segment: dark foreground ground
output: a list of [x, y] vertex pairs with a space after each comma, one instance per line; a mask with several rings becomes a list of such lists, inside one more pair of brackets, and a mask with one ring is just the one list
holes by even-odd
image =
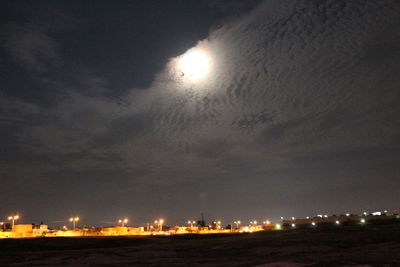
[[159, 237], [79, 238], [50, 238], [9, 240], [0, 240], [0, 266], [62, 266], [194, 266], [400, 266], [400, 222], [388, 225], [375, 225], [332, 227], [313, 229], [299, 229], [295, 230], [262, 232], [250, 234], [220, 235], [194, 235]]

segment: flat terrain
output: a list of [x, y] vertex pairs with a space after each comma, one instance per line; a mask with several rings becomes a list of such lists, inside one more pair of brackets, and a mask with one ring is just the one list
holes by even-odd
[[193, 235], [154, 237], [64, 238], [42, 238], [38, 239], [0, 240], [0, 266], [120, 266], [400, 266], [400, 222], [388, 225], [378, 225], [323, 227], [316, 229], [302, 229], [282, 231], [272, 231], [249, 234], [219, 235]]

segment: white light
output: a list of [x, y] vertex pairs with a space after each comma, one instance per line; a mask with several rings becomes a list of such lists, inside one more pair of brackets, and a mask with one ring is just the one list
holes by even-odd
[[307, 215], [306, 219], [310, 219], [309, 215], [308, 217]]
[[350, 216], [350, 214], [348, 213], [346, 213], [346, 216]]
[[183, 55], [179, 61], [179, 67], [181, 72], [184, 77], [193, 80], [198, 80], [206, 76], [210, 69], [210, 62], [209, 57], [206, 52], [199, 49], [192, 49], [187, 52]]
[[314, 222], [311, 223], [313, 227], [314, 226], [317, 224]]
[[382, 213], [378, 211], [379, 212], [373, 212], [372, 215], [375, 216], [381, 216], [382, 214]]
[[361, 223], [365, 223], [366, 222], [365, 219], [361, 219]]
[[293, 229], [295, 226], [295, 224], [292, 224]]
[[338, 221], [334, 222], [338, 225], [340, 224], [340, 221], [336, 220]]
[[280, 224], [276, 224], [275, 227], [275, 228], [279, 230], [280, 228], [281, 230], [281, 225]]

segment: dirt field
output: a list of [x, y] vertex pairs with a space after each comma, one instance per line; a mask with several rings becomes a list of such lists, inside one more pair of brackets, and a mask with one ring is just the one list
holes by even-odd
[[250, 234], [220, 235], [193, 235], [158, 237], [83, 238], [44, 238], [40, 239], [0, 240], [0, 266], [150, 266], [269, 266], [400, 266], [400, 222], [389, 225], [376, 225], [336, 227], [262, 232]]

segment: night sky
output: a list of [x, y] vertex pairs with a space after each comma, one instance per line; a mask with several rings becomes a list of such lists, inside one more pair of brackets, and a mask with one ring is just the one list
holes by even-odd
[[[0, 1], [0, 221], [17, 212], [25, 223], [44, 222], [54, 226], [65, 224], [70, 216], [79, 215], [84, 223], [91, 225], [108, 225], [123, 217], [129, 217], [132, 224], [137, 225], [162, 217], [170, 224], [184, 224], [188, 219], [197, 220], [203, 211], [206, 220], [219, 219], [225, 224], [237, 219], [244, 221], [312, 216], [318, 214], [337, 214], [400, 209], [400, 2], [395, 0], [343, 0], [189, 1], [185, 0], [157, 1]], [[209, 72], [200, 79], [191, 79], [178, 68], [178, 62], [189, 49], [203, 49], [209, 56]]]

